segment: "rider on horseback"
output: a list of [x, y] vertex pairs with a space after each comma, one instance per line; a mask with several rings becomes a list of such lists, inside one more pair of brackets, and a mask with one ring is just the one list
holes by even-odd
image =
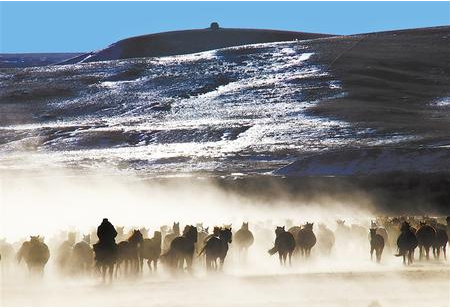
[[101, 224], [97, 229], [97, 235], [99, 239], [99, 243], [104, 246], [115, 246], [115, 237], [117, 236], [117, 232], [113, 225], [109, 222], [107, 218], [104, 218]]

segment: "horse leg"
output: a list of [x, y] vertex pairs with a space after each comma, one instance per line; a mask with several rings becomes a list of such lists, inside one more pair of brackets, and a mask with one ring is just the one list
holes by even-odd
[[381, 252], [382, 252], [381, 248], [378, 248], [376, 251], [376, 257], [377, 263], [380, 263], [381, 257]]
[[447, 260], [446, 253], [446, 243], [443, 247], [443, 249], [444, 259]]
[[283, 265], [282, 260], [282, 253], [280, 252], [278, 252], [279, 256], [280, 265]]
[[105, 283], [106, 279], [106, 267], [103, 265], [100, 266], [100, 271], [102, 275], [102, 282]]
[[109, 271], [109, 280], [111, 284], [113, 280], [113, 278], [114, 264], [110, 264], [108, 267]]
[[426, 256], [426, 260], [429, 260], [430, 247], [425, 247]]
[[153, 265], [153, 268], [152, 266], [152, 262], [154, 263], [154, 260], [150, 259], [149, 260], [148, 258], [147, 263], [149, 270], [150, 273], [153, 273], [153, 269], [155, 265]]
[[371, 262], [373, 259], [373, 253], [374, 249], [372, 246], [370, 252], [370, 256]]
[[289, 252], [288, 254], [289, 262], [289, 266], [292, 266], [292, 260], [291, 262], [292, 256], [292, 252]]
[[225, 258], [223, 257], [221, 257], [220, 260], [220, 269], [222, 272], [224, 263]]
[[118, 277], [119, 270], [121, 270], [121, 260], [119, 260], [116, 264], [115, 278], [117, 279]]

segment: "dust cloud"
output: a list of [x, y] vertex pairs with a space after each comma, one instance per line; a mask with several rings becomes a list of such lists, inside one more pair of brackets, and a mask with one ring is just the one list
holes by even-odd
[[[44, 236], [50, 250], [50, 259], [43, 276], [30, 275], [23, 263], [2, 261], [0, 305], [9, 307], [30, 306], [306, 306], [360, 306], [364, 307], [393, 306], [449, 306], [450, 294], [450, 268], [445, 260], [420, 261], [409, 267], [404, 266], [400, 258], [395, 257], [395, 246], [386, 246], [380, 265], [370, 259], [368, 233], [370, 222], [378, 213], [376, 204], [367, 194], [359, 193], [328, 196], [324, 193], [305, 199], [291, 196], [268, 198], [246, 196], [223, 188], [207, 178], [188, 178], [169, 180], [143, 179], [133, 175], [113, 176], [100, 172], [80, 175], [70, 171], [2, 173], [0, 196], [0, 237], [11, 243], [17, 251], [21, 243], [32, 235]], [[208, 273], [201, 259], [196, 257], [192, 274], [171, 274], [162, 263], [156, 273], [149, 272], [146, 266], [141, 277], [119, 277], [110, 285], [103, 284], [100, 277], [94, 274], [87, 276], [68, 276], [60, 273], [55, 260], [55, 252], [69, 231], [77, 231], [77, 241], [95, 229], [105, 216], [116, 226], [125, 226], [126, 231], [143, 227], [149, 228], [149, 236], [163, 225], [171, 226], [174, 220], [182, 225], [202, 223], [211, 230], [214, 225], [231, 224], [235, 232], [247, 220], [256, 240], [245, 257], [240, 254], [232, 243], [222, 272]], [[277, 255], [271, 256], [266, 251], [273, 246], [275, 237], [274, 230], [277, 225], [301, 225], [307, 222], [314, 222], [314, 232], [322, 223], [335, 232], [337, 219], [344, 219], [347, 225], [356, 225], [368, 231], [349, 239], [336, 236], [336, 243], [330, 255], [325, 255], [317, 245], [313, 250], [310, 259], [294, 256], [292, 266], [280, 266]]]

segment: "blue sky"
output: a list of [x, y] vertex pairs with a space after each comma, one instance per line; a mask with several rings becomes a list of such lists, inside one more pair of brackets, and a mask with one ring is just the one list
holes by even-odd
[[182, 29], [201, 28], [208, 27], [211, 21], [217, 21], [223, 27], [262, 28], [326, 33], [349, 34], [398, 29], [444, 25], [450, 25], [450, 2], [444, 2], [0, 2], [0, 52], [63, 52], [96, 50], [126, 37], [149, 33]]

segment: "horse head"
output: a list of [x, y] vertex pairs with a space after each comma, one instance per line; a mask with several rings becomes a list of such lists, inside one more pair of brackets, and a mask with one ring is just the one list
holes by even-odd
[[320, 230], [326, 230], [327, 228], [328, 227], [324, 224], [322, 223], [318, 223], [320, 224], [318, 225]]
[[30, 240], [29, 242], [34, 244], [43, 242], [43, 237], [41, 237], [38, 235], [36, 236], [30, 236]]
[[345, 222], [345, 220], [338, 219], [337, 221], [336, 219], [336, 223], [339, 225], [344, 226]]
[[191, 225], [186, 225], [183, 232], [183, 236], [193, 241], [194, 243], [197, 242], [198, 234], [197, 228], [195, 226]]
[[213, 235], [215, 236], [219, 236], [220, 232], [220, 227], [216, 226], [214, 226], [213, 231]]
[[76, 239], [76, 232], [69, 232], [67, 236], [67, 240], [69, 243], [73, 245], [75, 243]]
[[140, 230], [134, 230], [133, 233], [128, 240], [130, 242], [136, 243], [140, 243], [143, 242], [143, 236]]
[[122, 236], [124, 233], [124, 226], [120, 227], [116, 227], [116, 230], [119, 236]]
[[240, 227], [244, 230], [248, 230], [249, 229], [248, 225], [249, 227], [249, 223], [247, 222], [243, 222], [242, 227]]
[[148, 233], [149, 229], [144, 227], [142, 227], [139, 229], [141, 233], [144, 237], [148, 237]]
[[180, 226], [179, 224], [181, 223], [177, 222], [174, 222], [173, 224], [172, 231], [173, 229], [173, 233], [178, 234], [180, 233]]
[[313, 224], [315, 223], [308, 223], [308, 222], [304, 225], [304, 229], [307, 229], [312, 231], [313, 229]]
[[405, 232], [410, 231], [411, 227], [409, 223], [406, 221], [404, 221], [401, 226], [400, 230], [402, 231], [400, 232]]
[[86, 234], [88, 235], [83, 235], [83, 241], [89, 244], [90, 244], [90, 234]]
[[377, 229], [375, 228], [370, 228], [370, 236], [373, 237], [376, 235]]
[[275, 229], [275, 233], [278, 237], [278, 235], [285, 232], [285, 226], [277, 226], [276, 231]]
[[160, 231], [154, 231], [154, 235], [153, 238], [159, 241], [161, 241], [162, 237], [162, 235]]
[[229, 243], [232, 243], [232, 234], [231, 227], [229, 228], [224, 228], [220, 230], [220, 232], [219, 237], [223, 240]]

